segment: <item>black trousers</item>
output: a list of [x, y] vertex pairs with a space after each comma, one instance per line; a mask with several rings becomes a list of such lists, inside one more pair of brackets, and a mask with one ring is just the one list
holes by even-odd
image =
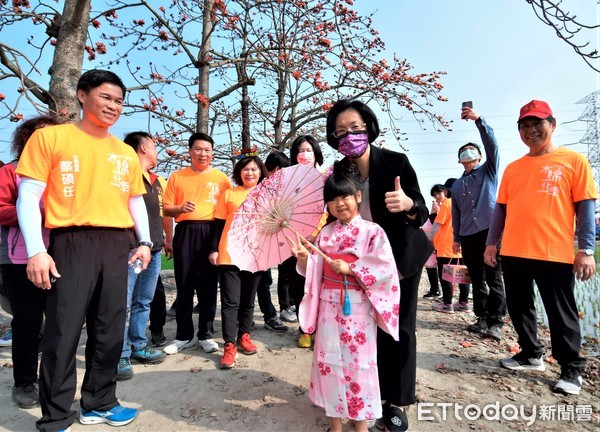
[[257, 289], [264, 272], [258, 272], [252, 273], [245, 271], [241, 271], [238, 267], [231, 265], [219, 265], [220, 279], [220, 285], [222, 328], [224, 342], [235, 342], [242, 334], [250, 332], [254, 313], [254, 305]]
[[11, 324], [12, 332], [12, 353], [14, 385], [19, 388], [38, 382], [38, 357], [40, 341], [40, 333], [44, 312], [47, 292], [35, 286], [27, 277], [25, 264], [7, 264], [0, 266], [0, 269], [11, 307], [13, 316]]
[[277, 316], [277, 312], [272, 302], [271, 297], [270, 288], [273, 282], [271, 269], [263, 272], [262, 276], [257, 289], [257, 295], [259, 306], [265, 322], [268, 320]]
[[491, 267], [484, 263], [483, 257], [486, 245], [485, 244], [488, 232], [487, 229], [472, 235], [461, 236], [460, 240], [463, 258], [472, 280], [473, 298], [473, 310], [476, 316], [480, 318], [486, 318], [488, 326], [497, 325], [503, 326], [503, 318], [506, 314], [506, 302], [502, 277], [501, 263], [496, 267]]
[[177, 289], [176, 321], [177, 325], [176, 340], [191, 340], [194, 336], [194, 328], [192, 316], [194, 304], [194, 292], [196, 292], [199, 302], [198, 327], [197, 335], [199, 340], [212, 339], [214, 334], [214, 321], [216, 313], [218, 281], [218, 267], [212, 265], [208, 259], [211, 250], [213, 231], [213, 222], [195, 222], [185, 221], [177, 224], [173, 240], [174, 270]]
[[[296, 307], [296, 313], [298, 316], [301, 301], [303, 300], [304, 293], [305, 278], [296, 271], [297, 259], [292, 256], [283, 262], [279, 267], [278, 293], [279, 291], [279, 283], [287, 284], [291, 301]], [[299, 327], [300, 334], [304, 331]]]
[[[453, 296], [453, 284], [450, 282], [440, 278], [440, 283], [442, 288], [443, 300], [443, 304], [451, 304]], [[442, 257], [437, 257], [438, 269], [438, 274], [443, 275], [443, 268], [444, 264], [453, 263], [463, 264], [463, 260], [454, 258]], [[470, 284], [459, 284], [459, 302], [467, 303], [470, 289]]]
[[278, 294], [279, 310], [282, 311], [291, 307], [292, 306], [292, 302], [290, 294], [290, 284], [291, 272], [295, 272], [296, 261], [294, 257], [290, 257], [278, 266], [278, 279], [277, 290]]
[[88, 338], [85, 349], [85, 373], [82, 384], [80, 405], [83, 410], [108, 410], [117, 405], [116, 390], [116, 371], [122, 348], [126, 313], [129, 236], [127, 230], [89, 227], [73, 227], [51, 230], [49, 251], [61, 275], [48, 292], [46, 308], [46, 324], [42, 342], [42, 356], [40, 372], [40, 398], [42, 417], [35, 425], [41, 431], [51, 431], [65, 429], [73, 423], [77, 413], [71, 409], [77, 386], [76, 361], [75, 357], [83, 325], [85, 321]]
[[439, 293], [439, 282], [438, 269], [434, 267], [430, 268], [425, 268], [429, 282], [430, 286], [430, 288], [429, 292], [432, 293]]
[[537, 335], [537, 315], [534, 300], [534, 281], [537, 286], [548, 317], [552, 347], [552, 355], [562, 367], [581, 369], [586, 362], [579, 354], [581, 346], [581, 334], [577, 307], [574, 295], [574, 282], [573, 265], [562, 263], [503, 256], [502, 259], [508, 311], [518, 337], [519, 344], [523, 354], [529, 358], [540, 357], [544, 352], [544, 347], [539, 341]]
[[377, 357], [381, 399], [399, 406], [409, 405], [416, 402], [416, 320], [418, 289], [422, 271], [418, 271], [415, 275], [400, 280], [400, 289], [401, 293], [400, 302], [399, 333], [399, 341], [395, 341], [389, 334], [378, 328], [377, 341]]
[[160, 275], [159, 275], [154, 296], [152, 301], [150, 304], [149, 326], [151, 333], [158, 333], [162, 332], [166, 321], [166, 298], [165, 289]]

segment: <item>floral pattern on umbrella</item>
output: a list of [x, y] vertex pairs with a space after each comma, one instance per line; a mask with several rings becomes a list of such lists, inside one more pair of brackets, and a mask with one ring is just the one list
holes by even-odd
[[293, 165], [279, 170], [271, 176], [265, 179], [252, 190], [235, 213], [228, 235], [228, 250], [233, 262], [240, 269], [252, 272], [266, 270], [291, 256], [291, 249], [286, 237], [295, 238], [297, 233], [304, 237], [310, 235], [318, 225], [325, 208], [323, 197], [324, 176], [315, 168], [302, 165]]

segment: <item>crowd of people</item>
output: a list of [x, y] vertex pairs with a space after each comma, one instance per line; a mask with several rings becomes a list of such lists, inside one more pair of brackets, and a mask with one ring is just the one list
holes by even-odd
[[[408, 431], [406, 408], [416, 402], [417, 339], [416, 330], [418, 291], [422, 270], [426, 266], [431, 288], [424, 298], [437, 300], [432, 309], [442, 313], [473, 311], [477, 319], [466, 329], [500, 341], [507, 308], [522, 350], [499, 363], [508, 370], [544, 371], [543, 347], [538, 340], [533, 290], [536, 283], [549, 318], [553, 355], [562, 369], [553, 391], [578, 395], [582, 385], [581, 337], [573, 290], [575, 278], [586, 280], [596, 274], [594, 213], [597, 192], [586, 157], [551, 142], [557, 121], [547, 103], [535, 100], [523, 106], [518, 118], [518, 133], [530, 152], [507, 166], [498, 190], [499, 148], [490, 125], [468, 105], [462, 108], [461, 117], [476, 124], [483, 146], [470, 142], [458, 148], [458, 161], [464, 169], [462, 175], [431, 187], [432, 211], [428, 211], [415, 171], [406, 155], [374, 145], [380, 133], [377, 117], [370, 107], [355, 98], [336, 101], [328, 112], [325, 127], [327, 143], [340, 156], [330, 169], [324, 170], [323, 216], [311, 235], [287, 237], [292, 256], [278, 265], [278, 312], [271, 299], [272, 271], [249, 272], [237, 266], [228, 249], [230, 227], [237, 210], [264, 178], [296, 163], [320, 170], [325, 162], [318, 141], [308, 134], [297, 137], [291, 145], [289, 158], [282, 152], [271, 152], [263, 162], [256, 148], [237, 151], [232, 178], [212, 165], [215, 141], [200, 131], [188, 139], [189, 164], [165, 179], [153, 172], [159, 152], [149, 132], [130, 132], [122, 141], [108, 132], [121, 116], [126, 88], [120, 78], [110, 71], [92, 70], [82, 74], [76, 89], [83, 116], [77, 123], [60, 124], [52, 117], [40, 116], [21, 123], [13, 136], [13, 161], [0, 169], [0, 271], [12, 318], [13, 400], [21, 409], [41, 405], [42, 416], [35, 425], [41, 431], [68, 430], [74, 422], [123, 426], [134, 420], [139, 410], [121, 406], [116, 397], [117, 381], [133, 378], [132, 361], [154, 364], [196, 345], [206, 353], [221, 351], [214, 328], [219, 293], [223, 347], [218, 368], [235, 368], [238, 351], [250, 356], [259, 350], [251, 337], [256, 296], [268, 331], [288, 332], [285, 322], [299, 322], [298, 347], [314, 349], [308, 397], [330, 418], [330, 432], [341, 432], [344, 418], [353, 420], [356, 432], [366, 432], [371, 420], [383, 431]], [[177, 326], [175, 338], [168, 342], [163, 330], [168, 309], [160, 273], [162, 252], [173, 259], [177, 296], [173, 309]], [[77, 389], [75, 356], [83, 325], [88, 335], [79, 412], [70, 409]], [[445, 265], [466, 265], [471, 283], [460, 283], [457, 303], [453, 303], [455, 283], [442, 276]], [[574, 221], [578, 220], [578, 252], [573, 249]], [[197, 309], [197, 329], [192, 318]], [[42, 352], [38, 374], [38, 351]]]

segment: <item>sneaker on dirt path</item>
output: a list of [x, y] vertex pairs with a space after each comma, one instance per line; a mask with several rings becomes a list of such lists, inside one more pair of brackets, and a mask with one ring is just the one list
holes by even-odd
[[138, 413], [137, 409], [123, 407], [123, 406], [118, 405], [108, 410], [94, 410], [86, 411], [82, 409], [79, 416], [79, 420], [81, 424], [88, 425], [106, 423], [112, 426], [123, 426], [128, 424], [135, 419]]
[[210, 353], [214, 352], [218, 350], [218, 344], [212, 339], [208, 339], [204, 340], [198, 340], [198, 345], [202, 348], [205, 353]]
[[527, 356], [521, 354], [523, 353], [519, 353], [514, 356], [510, 358], [500, 360], [500, 364], [505, 368], [512, 370], [545, 371], [545, 366], [541, 357], [537, 358], [526, 358]]
[[296, 313], [290, 308], [286, 309], [285, 309], [280, 312], [280, 317], [283, 321], [287, 322], [294, 323], [298, 321]]
[[476, 322], [467, 326], [467, 330], [472, 332], [479, 333], [485, 335], [487, 330], [488, 330], [488, 326], [485, 318], [481, 317], [479, 317]]
[[231, 342], [226, 342], [224, 349], [224, 353], [220, 361], [219, 366], [222, 369], [231, 369], [235, 364], [235, 360], [237, 356], [237, 349], [235, 345]]
[[452, 314], [454, 314], [454, 308], [452, 304], [448, 304], [438, 303], [433, 305], [432, 306], [432, 310], [443, 313]]
[[153, 349], [146, 345], [145, 347], [139, 350], [132, 350], [131, 355], [131, 359], [135, 360], [138, 362], [146, 364], [158, 364], [163, 362], [166, 356], [166, 354], [161, 350], [157, 350]]
[[162, 330], [158, 332], [152, 332], [151, 337], [151, 345], [155, 347], [165, 346], [164, 345], [166, 344], [166, 339], [164, 335], [164, 332]]
[[288, 331], [288, 327], [283, 323], [279, 317], [275, 316], [265, 321], [264, 326], [266, 329], [277, 333], [281, 333], [286, 332]]
[[244, 333], [237, 341], [237, 345], [238, 347], [244, 354], [249, 355], [255, 354], [257, 352], [257, 348], [256, 346], [252, 341], [249, 333]]
[[565, 368], [561, 373], [560, 379], [557, 381], [553, 387], [554, 392], [562, 393], [568, 395], [578, 395], [582, 386], [583, 382], [581, 375], [579, 370], [574, 368]]
[[192, 339], [188, 340], [178, 340], [176, 339], [164, 348], [163, 350], [165, 353], [170, 355], [175, 354], [185, 349], [195, 346], [198, 341], [196, 337]]
[[122, 381], [126, 380], [131, 379], [134, 375], [133, 369], [129, 358], [124, 357], [119, 360], [117, 367], [117, 378], [116, 376], [117, 381]]
[[26, 409], [35, 407], [39, 406], [39, 391], [36, 383], [34, 383], [24, 386], [14, 386], [12, 389], [12, 399], [18, 407]]

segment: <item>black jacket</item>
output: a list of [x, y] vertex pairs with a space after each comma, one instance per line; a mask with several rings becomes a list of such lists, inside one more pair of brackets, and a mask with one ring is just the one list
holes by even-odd
[[[386, 233], [390, 241], [398, 269], [402, 276], [409, 277], [421, 270], [434, 248], [421, 227], [427, 219], [428, 211], [420, 191], [416, 174], [405, 154], [382, 149], [371, 145], [370, 149], [369, 170], [369, 191], [370, 205], [373, 221], [381, 226]], [[416, 220], [411, 220], [407, 217], [405, 212], [392, 213], [387, 210], [385, 203], [385, 193], [394, 190], [395, 179], [399, 175], [402, 189], [416, 204], [418, 208]]]

